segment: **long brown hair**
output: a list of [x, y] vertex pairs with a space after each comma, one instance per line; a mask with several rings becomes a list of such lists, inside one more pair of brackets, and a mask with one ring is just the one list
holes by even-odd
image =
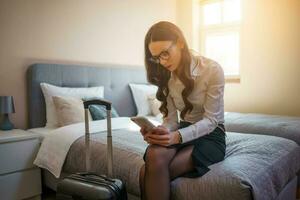
[[147, 75], [148, 82], [154, 85], [158, 86], [158, 90], [156, 94], [156, 98], [162, 103], [159, 109], [165, 117], [168, 115], [167, 102], [167, 97], [169, 94], [168, 82], [172, 73], [169, 71], [159, 63], [159, 64], [152, 63], [149, 59], [152, 55], [149, 49], [149, 43], [156, 41], [171, 41], [175, 43], [180, 40], [184, 43], [184, 47], [181, 50], [181, 59], [177, 68], [174, 72], [175, 74], [183, 84], [185, 87], [182, 92], [182, 96], [185, 106], [183, 110], [180, 114], [181, 119], [183, 119], [187, 112], [192, 112], [193, 106], [187, 98], [193, 90], [194, 86], [194, 82], [190, 75], [190, 70], [191, 56], [185, 39], [180, 29], [175, 25], [169, 22], [165, 21], [161, 21], [153, 25], [148, 31], [145, 38], [144, 49], [145, 47], [145, 63]]

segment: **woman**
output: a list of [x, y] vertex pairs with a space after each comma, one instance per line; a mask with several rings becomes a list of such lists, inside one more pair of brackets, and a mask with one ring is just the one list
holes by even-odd
[[[159, 87], [156, 96], [161, 103], [160, 110], [163, 115], [163, 124], [147, 132], [142, 127], [141, 132], [145, 140], [149, 145], [144, 156], [145, 163], [140, 170], [140, 186], [142, 199], [153, 200], [166, 199], [170, 199], [170, 181], [180, 176], [191, 177], [200, 177], [209, 171], [208, 165], [224, 160], [225, 150], [224, 109], [223, 97], [224, 91], [224, 74], [222, 68], [215, 62], [202, 56], [196, 56], [189, 50], [183, 34], [177, 26], [169, 22], [162, 21], [153, 25], [149, 30], [145, 38], [145, 62], [147, 73], [148, 82]], [[178, 119], [177, 111], [180, 112], [180, 122]]]

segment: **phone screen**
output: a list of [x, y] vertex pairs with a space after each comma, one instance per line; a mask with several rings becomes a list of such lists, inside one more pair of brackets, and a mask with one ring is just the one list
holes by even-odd
[[145, 128], [148, 130], [150, 130], [155, 127], [147, 118], [143, 117], [132, 117], [131, 120], [136, 123], [136, 124], [142, 128], [144, 127]]

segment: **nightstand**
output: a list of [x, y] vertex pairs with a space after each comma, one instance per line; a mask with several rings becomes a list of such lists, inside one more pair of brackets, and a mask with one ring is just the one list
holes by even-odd
[[0, 188], [1, 200], [14, 200], [27, 198], [32, 199], [39, 199], [42, 192], [41, 183], [41, 173], [40, 169], [33, 164], [33, 162], [37, 154], [41, 142], [39, 134], [32, 133], [22, 130], [18, 129], [14, 129], [9, 131], [0, 131]]

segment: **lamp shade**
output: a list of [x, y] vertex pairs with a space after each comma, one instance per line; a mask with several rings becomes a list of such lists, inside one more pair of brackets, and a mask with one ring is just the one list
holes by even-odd
[[0, 96], [0, 113], [8, 114], [9, 113], [15, 113], [14, 103], [13, 98], [12, 96]]

